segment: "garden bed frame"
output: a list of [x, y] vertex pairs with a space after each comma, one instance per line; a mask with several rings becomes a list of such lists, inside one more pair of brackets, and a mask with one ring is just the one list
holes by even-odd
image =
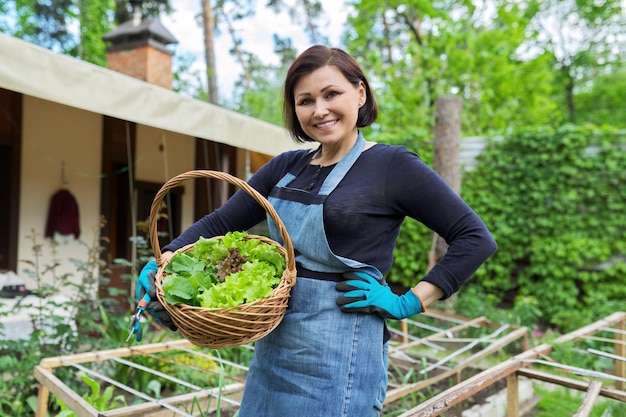
[[[558, 338], [551, 344], [543, 344], [521, 353], [458, 384], [404, 413], [399, 417], [435, 417], [460, 404], [465, 400], [501, 380], [506, 379], [507, 389], [507, 417], [520, 417], [520, 408], [518, 387], [519, 378], [523, 377], [558, 385], [570, 389], [586, 392], [582, 402], [574, 417], [588, 417], [599, 396], [626, 403], [626, 392], [624, 388], [626, 380], [626, 312], [616, 312], [601, 320]], [[554, 351], [554, 345], [569, 343], [584, 338], [603, 341], [614, 345], [615, 354], [601, 353], [614, 360], [614, 374], [610, 375], [595, 371], [560, 365], [548, 356]], [[555, 370], [582, 375], [586, 378], [587, 382], [557, 375], [556, 373], [537, 370], [532, 367], [538, 364], [552, 366]], [[594, 335], [602, 331], [608, 331], [614, 334], [614, 339], [599, 338]], [[604, 387], [600, 380], [614, 380], [614, 387]], [[596, 355], [601, 352], [589, 352]]]
[[[462, 403], [504, 380], [507, 387], [507, 417], [520, 417], [518, 382], [520, 377], [561, 385], [570, 389], [587, 391], [576, 417], [587, 417], [599, 395], [626, 403], [626, 394], [624, 390], [626, 354], [626, 313], [618, 312], [555, 340], [552, 346], [545, 344], [528, 349], [528, 329], [508, 326], [500, 326], [481, 317], [473, 320], [431, 310], [426, 315], [437, 320], [443, 326], [435, 327], [408, 320], [402, 322], [399, 330], [391, 329], [394, 336], [390, 345], [390, 365], [420, 363], [423, 380], [413, 383], [390, 383], [385, 404], [389, 406], [407, 396], [451, 379], [454, 385], [406, 412], [401, 417], [436, 417], [451, 409], [460, 417]], [[121, 381], [116, 381], [81, 365], [91, 362], [112, 361], [163, 376], [158, 370], [145, 369], [123, 358], [140, 355], [149, 355], [172, 350], [201, 355], [217, 362], [222, 361], [208, 351], [196, 351], [186, 339], [169, 342], [141, 345], [110, 350], [55, 357], [42, 360], [33, 372], [40, 384], [36, 417], [45, 417], [50, 394], [56, 396], [80, 417], [129, 417], [136, 416], [157, 417], [178, 415], [192, 417], [186, 410], [193, 401], [199, 401], [206, 407], [217, 402], [216, 398], [232, 410], [237, 410], [244, 383], [235, 381], [220, 388], [189, 386], [189, 393], [162, 399], [156, 399], [135, 391]], [[585, 338], [594, 338], [596, 333], [608, 330], [615, 335], [615, 339], [603, 340], [614, 345], [614, 387], [605, 387], [600, 380], [606, 380], [607, 375], [588, 370], [575, 370], [571, 367], [559, 368], [549, 357], [554, 345]], [[69, 367], [87, 372], [89, 376], [115, 386], [129, 394], [143, 399], [145, 403], [104, 411], [98, 411], [53, 374], [54, 368]], [[490, 361], [492, 355], [502, 352], [511, 345], [520, 347], [521, 352], [481, 371], [476, 372], [481, 363]], [[535, 369], [551, 363], [555, 369], [567, 372], [577, 371], [589, 378], [588, 383]], [[477, 338], [463, 338], [458, 335], [469, 328], [481, 328], [484, 336]], [[418, 326], [432, 333], [420, 339], [410, 335], [410, 326]], [[415, 357], [415, 351], [426, 350], [437, 353], [421, 363], [424, 352]], [[247, 373], [247, 367], [226, 362], [224, 366], [235, 366], [243, 373]], [[464, 380], [464, 374], [475, 373]], [[176, 383], [176, 378], [169, 378]]]

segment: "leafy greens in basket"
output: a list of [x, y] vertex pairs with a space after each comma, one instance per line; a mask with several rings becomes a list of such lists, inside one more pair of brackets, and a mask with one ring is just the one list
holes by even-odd
[[164, 269], [165, 275], [162, 284], [165, 301], [171, 304], [184, 304], [209, 308], [225, 308], [255, 301], [270, 296], [273, 289], [277, 287], [285, 269], [285, 259], [276, 246], [248, 236], [247, 232], [230, 232], [219, 239], [207, 239], [202, 237], [187, 251], [176, 252]]

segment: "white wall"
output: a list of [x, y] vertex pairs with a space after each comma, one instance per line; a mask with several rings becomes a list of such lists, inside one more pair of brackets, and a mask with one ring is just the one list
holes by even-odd
[[65, 275], [74, 282], [79, 282], [83, 277], [79, 276], [75, 266], [66, 259], [70, 257], [82, 260], [87, 260], [87, 252], [84, 245], [72, 238], [58, 240], [59, 244], [55, 255], [49, 238], [44, 240], [44, 236], [50, 200], [54, 193], [63, 187], [61, 166], [65, 165], [64, 177], [67, 182], [66, 188], [76, 197], [79, 208], [81, 234], [79, 239], [90, 244], [97, 237], [100, 205], [100, 178], [102, 119], [100, 115], [24, 95], [23, 104], [21, 184], [18, 235], [18, 275], [26, 280], [29, 288], [36, 288], [35, 282], [23, 272], [24, 268], [33, 268], [22, 260], [34, 260], [33, 241], [28, 236], [35, 234], [37, 243], [43, 243], [39, 263], [42, 268], [52, 265], [54, 259], [62, 261], [55, 274], [49, 273], [43, 276], [45, 283], [51, 284]]
[[[137, 138], [135, 180], [163, 184], [176, 175], [193, 170], [195, 165], [195, 139], [191, 137], [142, 125], [138, 125], [137, 130]], [[193, 181], [189, 180], [182, 185], [186, 188], [183, 195], [182, 229], [186, 228], [193, 223], [194, 197]]]
[[[62, 278], [78, 284], [84, 278], [70, 258], [85, 262], [88, 258], [87, 249], [94, 246], [99, 238], [100, 189], [102, 173], [101, 162], [102, 115], [25, 95], [23, 105], [23, 122], [20, 200], [18, 234], [18, 267], [16, 273], [25, 280], [29, 289], [37, 288], [37, 283], [24, 269], [33, 270], [33, 266], [23, 261], [35, 261], [32, 237], [34, 231], [37, 244], [42, 244], [38, 262], [42, 269], [51, 266], [55, 260], [59, 262], [54, 274], [49, 272], [42, 275], [42, 284], [53, 284]], [[133, 168], [136, 180], [163, 184], [173, 176], [193, 169], [195, 161], [195, 138], [143, 125], [137, 125], [136, 160]], [[62, 176], [67, 182], [66, 187], [76, 198], [79, 208], [81, 234], [78, 241], [71, 236], [45, 240], [44, 235], [51, 197], [64, 186]], [[182, 227], [186, 228], [193, 222], [194, 194], [193, 181], [184, 184]]]

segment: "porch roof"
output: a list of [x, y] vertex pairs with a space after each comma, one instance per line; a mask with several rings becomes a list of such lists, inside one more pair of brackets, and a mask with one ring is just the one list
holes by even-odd
[[67, 56], [59, 54], [25, 41], [0, 33], [0, 87], [34, 97], [149, 126], [230, 145], [236, 147], [271, 155], [299, 147], [283, 128], [206, 102], [185, 97], [174, 92], [108, 69]]

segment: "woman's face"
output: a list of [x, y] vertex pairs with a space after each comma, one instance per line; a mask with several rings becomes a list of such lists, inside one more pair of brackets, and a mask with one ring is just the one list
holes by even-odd
[[295, 111], [298, 120], [306, 134], [321, 144], [334, 145], [340, 144], [345, 139], [352, 140], [356, 139], [358, 111], [365, 101], [365, 88], [362, 82], [356, 88], [349, 82], [336, 66], [324, 66], [307, 75], [303, 76], [296, 84], [294, 90]]

